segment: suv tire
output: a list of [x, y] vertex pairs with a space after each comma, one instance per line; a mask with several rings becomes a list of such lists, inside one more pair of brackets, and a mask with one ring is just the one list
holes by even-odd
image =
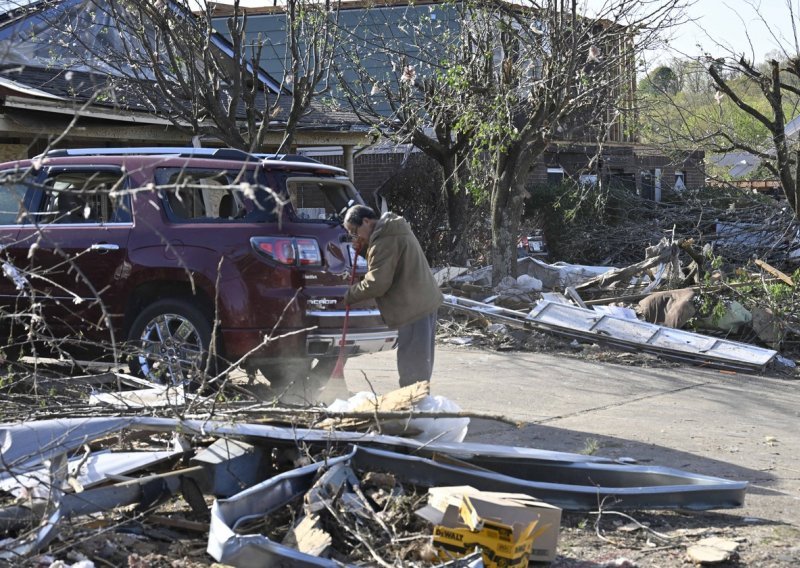
[[209, 347], [211, 343], [212, 326], [209, 316], [186, 300], [178, 298], [167, 298], [155, 302], [146, 307], [136, 318], [131, 325], [128, 335], [129, 344], [131, 349], [129, 366], [132, 373], [155, 383], [191, 386], [196, 387], [202, 384], [203, 373], [212, 376], [216, 373], [216, 366], [214, 357], [209, 363]]

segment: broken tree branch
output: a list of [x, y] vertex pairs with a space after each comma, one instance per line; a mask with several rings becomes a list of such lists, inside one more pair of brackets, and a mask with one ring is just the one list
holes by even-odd
[[665, 247], [655, 256], [646, 259], [640, 262], [627, 267], [610, 271], [593, 278], [575, 287], [575, 290], [580, 291], [588, 290], [592, 288], [606, 288], [615, 283], [628, 280], [634, 276], [668, 261], [673, 255], [677, 253], [677, 246], [674, 242], [673, 244]]

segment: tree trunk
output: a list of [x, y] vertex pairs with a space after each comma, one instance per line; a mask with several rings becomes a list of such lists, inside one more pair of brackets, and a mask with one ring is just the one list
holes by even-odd
[[515, 170], [518, 160], [508, 156], [499, 158], [491, 194], [491, 216], [492, 238], [491, 256], [492, 264], [492, 282], [495, 286], [506, 276], [517, 278], [517, 245], [524, 202], [524, 182], [520, 193]]
[[539, 138], [535, 143], [521, 138], [514, 143], [501, 155], [495, 155], [497, 165], [495, 171], [493, 186], [491, 190], [492, 260], [492, 283], [496, 286], [504, 276], [517, 277], [517, 246], [525, 199], [528, 195], [525, 186], [532, 163], [545, 151], [547, 144], [535, 129], [531, 129], [527, 135]]
[[491, 216], [492, 238], [491, 256], [492, 264], [492, 284], [497, 285], [505, 276], [517, 277], [516, 247], [521, 216], [521, 207], [513, 207], [512, 189], [505, 179], [498, 179], [492, 192], [496, 197], [492, 199]]
[[[797, 204], [800, 200], [800, 149], [795, 154], [795, 163], [796, 167], [795, 171], [793, 192], [794, 198], [794, 203]], [[796, 206], [793, 210], [795, 219], [800, 219], [800, 212]]]
[[465, 266], [469, 257], [468, 242], [465, 237], [469, 222], [468, 216], [469, 206], [471, 199], [463, 183], [467, 176], [462, 176], [456, 163], [459, 158], [451, 156], [442, 163], [444, 177], [449, 233], [449, 262], [456, 266]]

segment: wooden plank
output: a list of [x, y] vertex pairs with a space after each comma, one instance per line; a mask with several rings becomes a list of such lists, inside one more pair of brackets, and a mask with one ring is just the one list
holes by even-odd
[[794, 287], [793, 279], [781, 271], [773, 267], [764, 261], [760, 259], [755, 259], [755, 264], [760, 268], [766, 272], [779, 279], [790, 286]]
[[565, 291], [574, 302], [581, 308], [586, 309], [587, 307], [583, 300], [577, 291], [574, 287], [569, 286], [565, 288]]
[[292, 547], [303, 553], [319, 557], [328, 557], [328, 553], [332, 543], [332, 539], [330, 534], [323, 530], [319, 522], [319, 517], [315, 514], [311, 514], [302, 518], [300, 522], [288, 532], [283, 542], [284, 545]]
[[177, 517], [168, 517], [161, 515], [157, 515], [151, 514], [146, 517], [146, 521], [165, 526], [187, 530], [202, 533], [209, 533], [209, 523], [192, 521]]

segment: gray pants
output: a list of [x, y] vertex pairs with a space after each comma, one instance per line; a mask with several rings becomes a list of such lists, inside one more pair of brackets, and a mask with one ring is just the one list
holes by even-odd
[[430, 381], [434, 362], [435, 332], [437, 317], [436, 311], [398, 329], [398, 341], [397, 362], [400, 386], [405, 387], [419, 381]]

